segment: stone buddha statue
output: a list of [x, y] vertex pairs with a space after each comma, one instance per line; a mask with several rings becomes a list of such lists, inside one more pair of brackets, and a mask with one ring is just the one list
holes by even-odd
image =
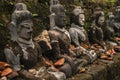
[[[79, 58], [83, 59], [84, 56], [84, 58], [85, 60], [83, 62], [86, 60], [87, 63], [85, 64], [89, 64], [90, 61], [91, 63], [97, 58], [96, 54], [94, 50], [88, 50], [81, 46], [81, 42], [82, 43], [88, 46], [90, 45], [89, 42], [86, 30], [84, 29], [85, 21], [85, 17], [83, 9], [79, 6], [75, 6], [77, 7], [73, 10], [71, 18], [71, 28], [69, 30], [70, 35], [71, 39], [71, 44], [75, 46], [76, 50], [74, 51], [76, 55], [76, 57], [81, 56], [81, 54], [83, 54], [85, 55], [81, 57]], [[85, 57], [88, 56], [89, 58], [90, 59], [86, 59]]]
[[[51, 29], [48, 31], [50, 40], [51, 47], [52, 47], [51, 51], [51, 55], [50, 53], [48, 54], [52, 56], [50, 57], [51, 56], [47, 57], [54, 62], [60, 59], [60, 58], [64, 58], [65, 60], [64, 64], [62, 66], [58, 67], [59, 71], [63, 72], [66, 76], [67, 77], [69, 77], [73, 75], [79, 71], [80, 70], [76, 67], [80, 66], [84, 66], [88, 64], [89, 64], [93, 57], [90, 53], [90, 55], [86, 53], [88, 52], [87, 51], [83, 53], [83, 55], [77, 59], [76, 57], [76, 53], [71, 50], [70, 48], [71, 42], [71, 38], [69, 32], [65, 29], [66, 23], [66, 16], [64, 11], [64, 7], [60, 5], [59, 5], [54, 8], [55, 12], [55, 19], [54, 17], [55, 22], [55, 26]], [[77, 52], [81, 51], [79, 50], [77, 51], [75, 52]], [[58, 9], [60, 10], [57, 10]]]
[[90, 28], [90, 36], [89, 34], [90, 37], [89, 38], [92, 43], [96, 43], [100, 45], [101, 46], [103, 47], [101, 48], [105, 48], [105, 44], [103, 40], [104, 37], [103, 30], [102, 30], [104, 27], [103, 28], [105, 19], [104, 17], [104, 13], [100, 7], [99, 7], [97, 8], [96, 8], [94, 12], [93, 19], [94, 19], [92, 24]]
[[[32, 40], [32, 34], [33, 28], [32, 30], [33, 24], [32, 19], [32, 15], [30, 11], [28, 11], [26, 5], [23, 3], [16, 3], [15, 5], [15, 9], [13, 13], [12, 14], [11, 21], [8, 27], [10, 31], [11, 37], [11, 39], [4, 50], [5, 55], [8, 63], [12, 66], [13, 69], [19, 72], [21, 72], [23, 68], [24, 69], [29, 69], [35, 66], [38, 61], [39, 61], [40, 64], [42, 58], [41, 49], [39, 45]], [[34, 78], [32, 79], [36, 78], [32, 75], [29, 75], [29, 76], [26, 77], [29, 78]], [[26, 71], [22, 71], [26, 73], [22, 73], [26, 75], [27, 75]]]
[[89, 43], [87, 34], [85, 29], [84, 28], [85, 21], [85, 17], [83, 9], [79, 6], [77, 6], [73, 11], [71, 18], [71, 29], [70, 27], [69, 32], [71, 37], [71, 41], [73, 44], [74, 45], [77, 47], [79, 47], [81, 42], [85, 43]]
[[117, 45], [117, 42], [115, 41], [115, 37], [114, 24], [115, 17], [112, 12], [108, 12], [107, 16], [106, 25], [106, 26], [104, 30], [104, 37], [107, 43], [113, 45]]
[[120, 37], [120, 6], [117, 6], [114, 14], [115, 14], [115, 18], [114, 27], [116, 37]]
[[65, 29], [66, 23], [66, 16], [64, 11], [64, 7], [61, 5], [55, 5], [57, 6], [53, 8], [55, 9], [53, 9], [55, 14], [54, 20], [55, 22], [55, 26], [51, 29], [48, 31], [50, 39], [50, 43], [52, 47], [52, 49], [51, 58], [49, 56], [49, 59], [53, 59], [52, 60], [53, 62], [61, 58], [65, 58], [65, 63], [62, 65], [64, 66], [62, 66], [58, 69], [66, 75], [66, 77], [70, 77], [72, 75], [75, 68], [73, 61], [66, 57], [66, 56], [70, 56], [71, 54], [69, 50], [70, 44], [70, 37], [69, 32]]
[[[114, 26], [113, 25], [115, 18], [114, 14], [112, 12], [108, 12], [107, 17], [106, 23], [106, 27], [107, 27], [110, 33], [109, 33], [111, 37], [114, 35]], [[109, 39], [110, 39], [110, 38], [109, 37]]]

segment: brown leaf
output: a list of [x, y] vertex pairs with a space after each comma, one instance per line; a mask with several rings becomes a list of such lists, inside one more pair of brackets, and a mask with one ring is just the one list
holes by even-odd
[[76, 49], [74, 45], [70, 45], [70, 49], [73, 51], [77, 50]]
[[10, 65], [4, 62], [0, 62], [0, 70], [2, 70], [6, 67], [10, 66]]
[[113, 60], [113, 58], [111, 57], [106, 56], [108, 55], [103, 54], [99, 57], [102, 59], [107, 60]]
[[116, 37], [115, 39], [116, 41], [120, 41], [120, 38]]
[[66, 59], [62, 58], [60, 59], [53, 64], [56, 66], [60, 66], [64, 64], [65, 60]]
[[1, 72], [1, 76], [5, 76], [11, 73], [12, 73], [12, 69], [11, 68], [7, 68], [5, 69]]
[[115, 54], [116, 53], [114, 49], [112, 48], [113, 49], [109, 49], [106, 53], [110, 55], [111, 54]]
[[87, 70], [85, 68], [81, 68], [80, 71], [80, 73], [83, 73]]
[[89, 46], [83, 43], [80, 44], [83, 48], [88, 49], [89, 47]]
[[107, 59], [109, 57], [107, 55], [103, 54], [99, 57], [102, 59]]
[[43, 61], [44, 61], [46, 65], [51, 66], [53, 66], [53, 63], [50, 59], [50, 61], [44, 58], [43, 57]]

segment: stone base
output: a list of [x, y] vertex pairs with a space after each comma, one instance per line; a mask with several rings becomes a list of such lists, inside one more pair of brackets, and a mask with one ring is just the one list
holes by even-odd
[[[74, 76], [66, 80], [120, 80], [120, 53], [119, 53], [115, 55], [113, 60], [112, 61], [104, 60], [99, 59], [97, 60], [92, 64], [87, 66], [86, 69], [87, 69], [86, 72], [77, 74]], [[26, 79], [16, 78], [18, 79], [14, 79], [17, 80], [24, 80]]]
[[86, 67], [87, 69], [85, 73], [80, 73], [69, 79], [67, 80], [120, 80], [120, 53], [117, 53], [117, 55], [115, 55], [113, 61], [103, 60], [99, 59], [92, 64]]

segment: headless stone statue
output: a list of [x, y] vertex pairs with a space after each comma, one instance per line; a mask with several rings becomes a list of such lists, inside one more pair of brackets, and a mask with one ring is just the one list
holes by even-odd
[[[33, 28], [32, 30], [33, 24], [32, 19], [32, 15], [27, 9], [26, 5], [23, 3], [16, 3], [15, 5], [15, 9], [12, 15], [12, 17], [9, 27], [10, 32], [11, 36], [11, 40], [8, 45], [7, 43], [5, 50], [4, 48], [4, 51], [7, 61], [12, 67], [14, 69], [17, 71], [21, 71], [22, 67], [20, 66], [22, 65], [24, 69], [29, 69], [35, 66], [38, 61], [40, 62], [40, 60], [42, 57], [41, 53], [41, 49], [39, 45], [32, 40], [32, 34]], [[27, 75], [27, 73], [23, 73], [26, 75]], [[27, 76], [28, 78], [32, 76]], [[22, 71], [25, 72], [27, 71]]]
[[103, 47], [104, 49], [105, 47], [104, 46], [105, 44], [103, 40], [103, 36], [104, 37], [102, 28], [105, 28], [103, 27], [104, 19], [104, 13], [101, 9], [101, 7], [100, 9], [99, 7], [95, 9], [93, 18], [94, 18], [92, 25], [90, 28], [90, 32], [89, 36], [91, 36], [89, 38], [92, 43], [96, 43]]

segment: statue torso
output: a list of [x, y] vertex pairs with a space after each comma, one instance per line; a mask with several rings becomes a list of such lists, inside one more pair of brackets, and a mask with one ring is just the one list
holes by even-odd
[[[37, 64], [38, 59], [41, 55], [40, 48], [38, 44], [34, 42], [35, 47], [34, 48], [30, 47], [26, 47], [26, 49], [22, 49], [18, 43], [16, 42], [11, 42], [10, 44], [10, 48], [11, 47], [13, 52], [15, 55], [20, 54], [20, 64], [24, 66], [24, 67], [28, 69], [34, 66], [35, 66], [36, 62]], [[28, 58], [26, 59], [24, 58], [24, 54], [25, 52], [28, 53]]]
[[[66, 30], [61, 31], [57, 29], [54, 29], [49, 31], [51, 37], [52, 34], [55, 38], [53, 39], [56, 39], [58, 42], [60, 47], [60, 51], [62, 54], [69, 53], [70, 41], [71, 43], [70, 39], [69, 34]], [[52, 39], [51, 38], [51, 40], [52, 40]]]

